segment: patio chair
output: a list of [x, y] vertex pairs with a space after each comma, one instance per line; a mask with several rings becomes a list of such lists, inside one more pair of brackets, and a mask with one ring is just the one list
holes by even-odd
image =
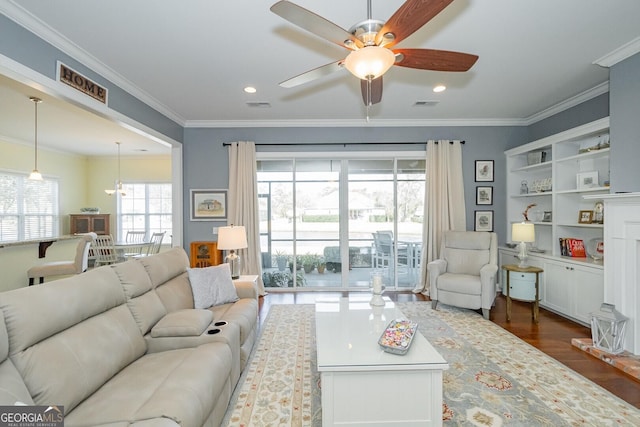
[[[373, 233], [374, 247], [372, 256], [374, 269], [387, 269], [389, 281], [392, 281], [394, 277], [396, 267], [401, 268], [407, 268], [408, 254], [406, 245], [396, 245], [393, 238], [393, 233], [390, 231], [378, 231]], [[396, 247], [397, 249], [397, 267], [396, 264]]]

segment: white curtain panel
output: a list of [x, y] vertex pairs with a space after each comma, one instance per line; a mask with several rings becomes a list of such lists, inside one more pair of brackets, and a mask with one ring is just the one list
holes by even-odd
[[429, 286], [426, 271], [428, 262], [438, 259], [441, 240], [444, 230], [457, 230], [464, 231], [466, 227], [466, 216], [462, 162], [462, 145], [460, 141], [439, 140], [438, 142], [431, 140], [427, 142], [426, 161], [426, 170], [425, 203], [423, 231], [423, 248], [421, 262], [421, 276], [413, 292], [429, 295]]
[[260, 296], [266, 294], [262, 278], [261, 255], [259, 232], [259, 216], [255, 144], [251, 142], [234, 142], [229, 145], [229, 164], [228, 223], [246, 227], [248, 248], [237, 251], [241, 258], [241, 274], [250, 275], [258, 275], [258, 292]]

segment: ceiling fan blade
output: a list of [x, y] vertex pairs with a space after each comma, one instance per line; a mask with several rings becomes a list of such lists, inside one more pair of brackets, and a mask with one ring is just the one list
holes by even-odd
[[[383, 43], [384, 46], [389, 47], [398, 43], [412, 34], [428, 22], [450, 4], [454, 0], [407, 0], [389, 19], [376, 35], [375, 42], [377, 46]], [[382, 36], [387, 33], [393, 33], [395, 38], [388, 40]]]
[[378, 103], [382, 100], [383, 82], [382, 76], [377, 78], [372, 80], [360, 80], [361, 84], [361, 89], [363, 101], [365, 106], [373, 105]]
[[479, 59], [477, 55], [449, 51], [428, 49], [394, 49], [393, 51], [396, 56], [396, 61], [394, 65], [425, 70], [441, 71], [460, 72], [468, 71], [475, 63]]
[[[279, 1], [271, 6], [270, 10], [274, 13], [292, 23], [333, 43], [352, 50], [356, 47], [360, 48], [363, 47], [363, 43], [353, 35], [344, 29], [320, 16], [289, 1]], [[351, 39], [353, 45], [344, 42]]]
[[279, 83], [281, 87], [289, 88], [297, 86], [317, 79], [328, 75], [334, 72], [341, 70], [344, 60], [340, 60], [335, 62], [327, 64], [311, 70]]

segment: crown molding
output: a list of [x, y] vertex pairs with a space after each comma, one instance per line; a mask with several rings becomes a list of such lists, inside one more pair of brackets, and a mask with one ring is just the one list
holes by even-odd
[[370, 119], [368, 120], [364, 119], [358, 120], [234, 120], [222, 121], [214, 120], [210, 121], [200, 120], [196, 120], [186, 121], [185, 128], [256, 128], [260, 127], [269, 128], [302, 127], [434, 127], [493, 126], [521, 126], [525, 124], [522, 119], [440, 119], [418, 120], [408, 119], [380, 120]]
[[603, 67], [610, 67], [640, 52], [640, 37], [636, 38], [609, 53], [605, 55], [593, 62], [593, 64], [599, 65]]
[[523, 120], [523, 124], [527, 126], [552, 116], [603, 94], [609, 92], [609, 81], [602, 83], [595, 87], [581, 93], [530, 116]]
[[180, 125], [184, 126], [185, 119], [168, 108], [152, 96], [144, 91], [70, 40], [24, 9], [13, 0], [0, 1], [0, 12], [16, 23], [69, 56], [86, 66], [101, 76], [157, 111]]
[[[259, 127], [270, 128], [295, 127], [428, 127], [451, 126], [528, 126], [609, 91], [609, 83], [605, 82], [595, 87], [530, 116], [522, 118], [421, 119], [400, 119], [378, 120], [374, 119], [330, 120], [187, 120], [171, 110], [159, 101], [122, 76], [18, 5], [16, 0], [0, 0], [0, 11], [7, 17], [53, 46], [89, 68], [115, 85], [184, 128], [255, 128]], [[640, 36], [594, 62], [595, 64], [607, 67], [612, 65], [640, 52]]]

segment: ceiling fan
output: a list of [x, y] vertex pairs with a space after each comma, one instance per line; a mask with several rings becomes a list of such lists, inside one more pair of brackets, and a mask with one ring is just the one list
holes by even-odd
[[351, 51], [346, 58], [321, 66], [284, 81], [279, 85], [286, 88], [294, 87], [328, 75], [346, 67], [352, 74], [361, 79], [361, 90], [364, 104], [368, 107], [381, 101], [383, 84], [382, 75], [393, 65], [426, 70], [456, 72], [468, 71], [478, 59], [477, 55], [442, 50], [406, 48], [396, 49], [390, 48], [415, 32], [447, 7], [454, 0], [408, 0], [385, 22], [371, 18], [371, 0], [367, 0], [367, 19], [346, 30], [318, 15], [293, 3], [283, 0], [274, 4], [270, 9], [274, 13], [294, 24], [331, 42], [341, 46]]

